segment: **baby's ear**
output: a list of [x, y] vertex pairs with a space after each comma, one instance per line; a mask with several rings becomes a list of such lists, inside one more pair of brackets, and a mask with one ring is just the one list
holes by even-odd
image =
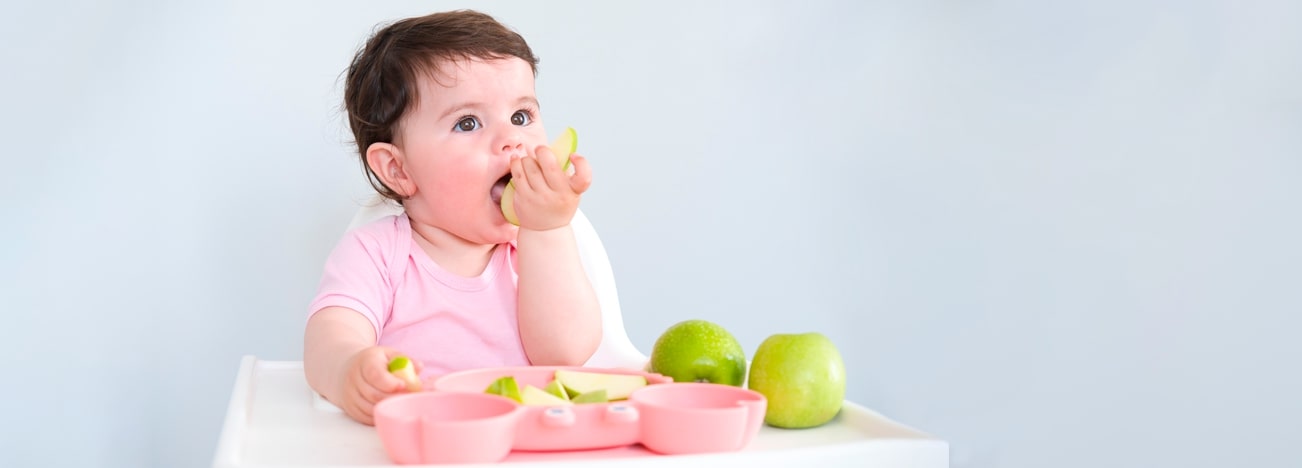
[[379, 180], [386, 186], [404, 198], [412, 196], [415, 192], [416, 187], [405, 171], [403, 154], [400, 148], [390, 143], [377, 142], [370, 145], [367, 150], [366, 155], [367, 165]]

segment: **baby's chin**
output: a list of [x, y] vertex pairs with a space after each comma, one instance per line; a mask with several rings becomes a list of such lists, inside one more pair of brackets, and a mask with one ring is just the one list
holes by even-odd
[[493, 234], [489, 236], [488, 243], [499, 244], [516, 242], [519, 230], [518, 226], [516, 226], [502, 219], [500, 223], [493, 230]]

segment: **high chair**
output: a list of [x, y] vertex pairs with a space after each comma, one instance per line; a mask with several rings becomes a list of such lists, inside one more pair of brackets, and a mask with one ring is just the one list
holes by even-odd
[[[603, 332], [602, 339], [597, 349], [583, 366], [588, 367], [617, 367], [643, 370], [649, 358], [637, 349], [628, 337], [624, 326], [612, 269], [606, 251], [593, 226], [580, 209], [571, 222], [582, 263], [597, 297], [602, 314]], [[402, 213], [403, 208], [395, 202], [376, 196], [357, 211], [348, 228], [350, 230], [383, 217]]]
[[[264, 361], [245, 355], [240, 364], [212, 466], [216, 468], [240, 468], [256, 466], [391, 466], [376, 429], [339, 416], [340, 410], [308, 387], [301, 361]], [[795, 431], [763, 426], [743, 451], [662, 457], [638, 444], [607, 450], [549, 451], [512, 451], [506, 460], [523, 468], [567, 465], [577, 460], [586, 466], [698, 466], [743, 465], [751, 467], [783, 467], [805, 464], [939, 468], [949, 466], [949, 443], [891, 420], [863, 406], [845, 400], [838, 416], [823, 426]], [[611, 268], [603, 246], [586, 216], [579, 211], [572, 222], [583, 266], [597, 294], [603, 317], [603, 338], [586, 366], [643, 369], [648, 359], [631, 343], [624, 328]], [[350, 228], [402, 211], [402, 207], [390, 202], [375, 202], [357, 211]], [[640, 412], [618, 412], [625, 418]]]

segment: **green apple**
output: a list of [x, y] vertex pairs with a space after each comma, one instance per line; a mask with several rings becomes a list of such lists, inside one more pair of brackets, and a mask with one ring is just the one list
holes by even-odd
[[568, 400], [563, 399], [544, 390], [534, 386], [526, 384], [521, 393], [521, 402], [525, 405], [550, 406], [561, 406], [574, 404]]
[[[570, 157], [577, 149], [577, 133], [572, 127], [566, 127], [561, 134], [549, 147], [564, 171], [568, 170], [571, 162]], [[506, 220], [514, 225], [519, 225], [519, 221], [514, 209], [513, 203], [515, 191], [514, 182], [509, 180], [502, 194], [500, 203], [502, 212]]]
[[675, 324], [662, 333], [653, 346], [649, 364], [651, 371], [670, 377], [676, 382], [707, 382], [741, 387], [746, 378], [746, 355], [738, 341], [723, 327], [709, 321], [693, 319]]
[[517, 382], [513, 376], [506, 376], [497, 379], [488, 386], [485, 393], [503, 396], [509, 398], [518, 402], [522, 402], [522, 397]]
[[407, 356], [395, 356], [388, 364], [388, 371], [403, 380], [406, 384], [407, 391], [416, 392], [421, 390], [421, 381], [415, 370], [415, 365]]
[[634, 391], [647, 385], [647, 381], [644, 376], [623, 374], [588, 372], [567, 370], [557, 370], [554, 375], [554, 382], [558, 381], [572, 395], [572, 401], [585, 394], [599, 390], [604, 391], [609, 401], [626, 399]]
[[782, 428], [806, 428], [822, 425], [837, 415], [843, 405], [846, 383], [845, 368], [841, 355], [831, 340], [818, 332], [796, 334], [775, 334], [765, 339], [756, 350], [751, 365], [748, 388], [764, 395], [768, 401], [764, 422], [772, 426]]
[[608, 396], [606, 389], [598, 389], [579, 394], [571, 400], [574, 404], [601, 403], [605, 403], [611, 400]]

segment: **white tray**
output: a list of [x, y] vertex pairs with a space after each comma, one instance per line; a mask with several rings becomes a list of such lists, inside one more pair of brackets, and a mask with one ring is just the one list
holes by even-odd
[[[241, 362], [212, 466], [219, 468], [240, 467], [342, 466], [359, 467], [394, 466], [385, 452], [373, 427], [352, 421], [341, 412], [323, 410], [313, 404], [313, 393], [306, 383], [300, 361], [262, 361], [247, 355]], [[513, 452], [501, 463], [515, 467], [632, 466], [814, 466], [832, 460], [832, 466], [855, 466], [929, 468], [949, 466], [949, 446], [944, 441], [895, 422], [848, 400], [835, 420], [814, 429], [786, 430], [765, 426], [746, 448], [737, 452], [696, 455], [660, 456], [635, 445], [611, 449], [564, 452]], [[490, 465], [437, 465], [442, 466], [486, 466]]]

